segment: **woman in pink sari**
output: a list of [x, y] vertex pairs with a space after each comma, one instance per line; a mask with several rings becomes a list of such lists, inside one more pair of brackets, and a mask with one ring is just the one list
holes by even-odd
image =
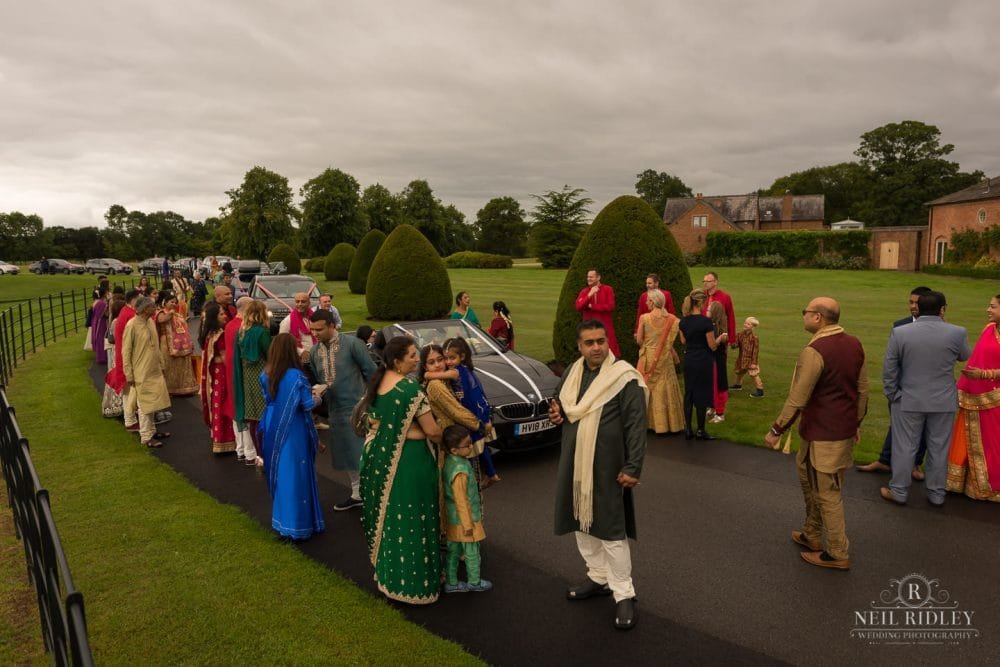
[[958, 382], [959, 400], [959, 413], [955, 424], [949, 455], [947, 490], [964, 494], [973, 499], [1000, 502], [1000, 328], [1000, 294], [991, 299], [987, 311], [989, 322], [983, 331]]

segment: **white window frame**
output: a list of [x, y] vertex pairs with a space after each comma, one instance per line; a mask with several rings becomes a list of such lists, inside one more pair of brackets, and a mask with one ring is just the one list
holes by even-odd
[[708, 215], [695, 215], [692, 217], [693, 227], [698, 228], [707, 228]]
[[935, 243], [935, 264], [943, 264], [944, 262], [945, 254], [948, 244], [947, 240], [943, 239], [938, 239]]

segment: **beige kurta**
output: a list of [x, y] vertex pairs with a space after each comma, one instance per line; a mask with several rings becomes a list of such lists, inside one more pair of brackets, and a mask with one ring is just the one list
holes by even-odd
[[134, 383], [139, 408], [143, 413], [151, 415], [157, 411], [170, 408], [170, 400], [164, 375], [163, 361], [159, 351], [158, 340], [155, 324], [150, 320], [137, 315], [130, 320], [124, 330], [122, 345], [123, 371], [127, 380]]

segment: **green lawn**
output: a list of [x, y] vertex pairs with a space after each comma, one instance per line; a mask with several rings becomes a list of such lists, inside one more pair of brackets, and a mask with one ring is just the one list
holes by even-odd
[[[89, 634], [96, 664], [473, 664], [477, 661], [454, 645], [406, 621], [399, 612], [273, 537], [271, 532], [233, 506], [224, 505], [191, 486], [181, 475], [149, 455], [116, 421], [103, 419], [86, 369], [92, 356], [80, 349], [75, 337], [33, 356], [17, 372], [9, 392], [42, 482], [50, 491], [53, 511], [77, 588], [85, 594]], [[44, 662], [37, 640], [38, 626], [32, 622], [18, 624], [9, 615], [24, 607], [24, 554], [4, 536], [1, 580], [22, 586], [0, 586], [0, 601], [5, 609], [0, 631], [16, 638], [0, 641], [0, 664]]]
[[[184, 479], [140, 450], [117, 424], [102, 419], [86, 370], [90, 356], [79, 349], [79, 335], [32, 356], [15, 373], [9, 391], [44, 485], [52, 492], [53, 507], [76, 582], [86, 596], [91, 639], [99, 664], [345, 662], [368, 663], [467, 663], [473, 660], [455, 647], [406, 622], [399, 613], [274, 539], [246, 515], [193, 489]], [[949, 298], [948, 320], [968, 328], [973, 343], [985, 321], [985, 308], [990, 296], [1000, 291], [1000, 282], [868, 271], [842, 272], [727, 268], [720, 270], [720, 286], [732, 295], [738, 320], [752, 314], [760, 318], [761, 364], [767, 395], [763, 400], [750, 399], [745, 392], [732, 396], [726, 422], [713, 428], [715, 435], [757, 445], [785, 398], [795, 358], [807, 340], [799, 311], [817, 294], [840, 299], [845, 329], [863, 339], [868, 355], [873, 398], [856, 459], [869, 461], [879, 449], [888, 423], [880, 382], [881, 360], [892, 321], [906, 314], [907, 293], [918, 283], [942, 290]], [[526, 267], [507, 270], [453, 270], [452, 288], [469, 291], [480, 319], [487, 321], [492, 300], [504, 299], [511, 308], [518, 331], [518, 350], [543, 360], [552, 359], [552, 321], [565, 272]], [[42, 660], [37, 648], [15, 638], [38, 632], [35, 623], [12, 623], [25, 600], [16, 587], [0, 587], [4, 619], [0, 619], [0, 664]], [[0, 276], [0, 299], [20, 298], [94, 284], [91, 276], [20, 276]], [[363, 296], [349, 294], [346, 283], [319, 280], [321, 289], [332, 291], [350, 329], [367, 322]], [[18, 545], [7, 540], [0, 563], [5, 581], [24, 581]], [[615, 286], [620, 302], [630, 309], [642, 286]], [[248, 578], [236, 562], [255, 562], [255, 576]], [[241, 627], [267, 628], [267, 633], [239, 634]], [[698, 285], [706, 268], [692, 269], [692, 282]]]

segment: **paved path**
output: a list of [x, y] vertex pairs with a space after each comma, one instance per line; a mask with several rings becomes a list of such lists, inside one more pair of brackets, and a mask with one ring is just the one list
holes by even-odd
[[[633, 663], [765, 664], [780, 663], [820, 665], [918, 663], [981, 665], [1000, 662], [1000, 506], [949, 494], [945, 509], [929, 508], [917, 482], [908, 507], [895, 507], [876, 496], [885, 476], [849, 472], [846, 483], [845, 500], [853, 568], [850, 572], [824, 570], [804, 564], [789, 536], [802, 519], [801, 498], [792, 458], [775, 452], [723, 442], [688, 444], [683, 439], [651, 437], [637, 500], [639, 541], [633, 543], [634, 578], [641, 606], [638, 628], [626, 634], [612, 629], [613, 604], [609, 597], [571, 603], [563, 598], [567, 586], [580, 582], [585, 572], [572, 537], [552, 535], [552, 490], [558, 451], [497, 458], [503, 482], [488, 490], [484, 573], [496, 586], [489, 594], [444, 596], [426, 609], [394, 604], [410, 619], [495, 665]], [[859, 613], [869, 611], [891, 583], [913, 574], [937, 581], [957, 611], [969, 612], [980, 637], [941, 643], [872, 643], [851, 636]], [[270, 505], [263, 478], [230, 457], [212, 457], [196, 400], [175, 400], [171, 440], [154, 454], [217, 499], [240, 507], [269, 527]], [[327, 531], [296, 547], [376, 595], [357, 512], [329, 511], [348, 491], [324, 454], [317, 463]], [[905, 609], [897, 609], [892, 620], [903, 626]]]

